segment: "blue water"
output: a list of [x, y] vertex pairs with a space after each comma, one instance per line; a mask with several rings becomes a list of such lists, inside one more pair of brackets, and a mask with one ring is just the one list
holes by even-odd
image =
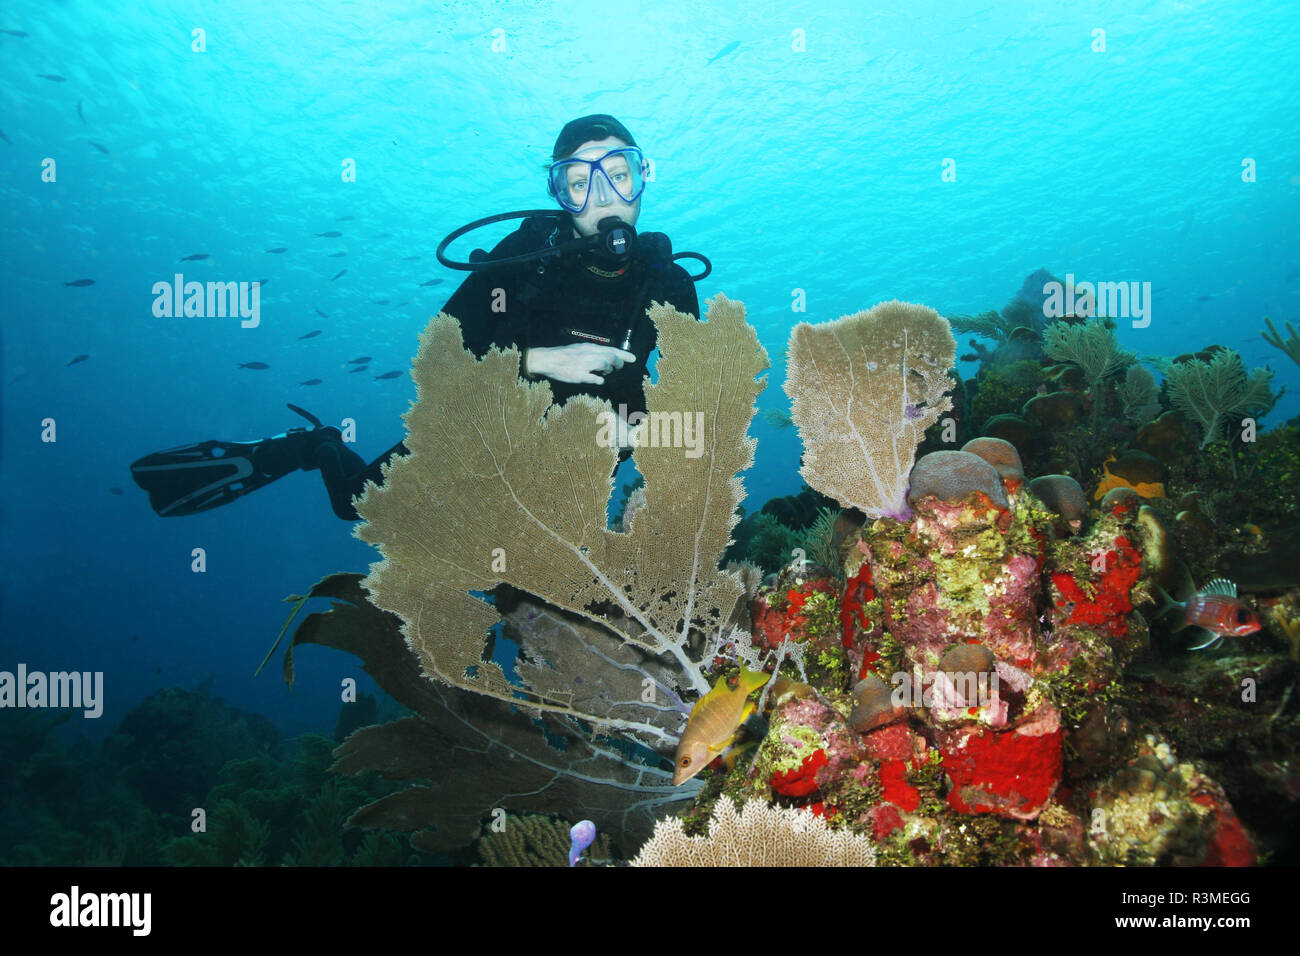
[[[271, 716], [286, 733], [333, 728], [343, 678], [364, 678], [354, 658], [313, 647], [298, 657], [298, 684], [287, 694], [275, 666], [255, 680], [252, 673], [283, 621], [283, 598], [335, 570], [363, 570], [376, 555], [331, 514], [317, 476], [297, 473], [228, 507], [187, 519], [158, 519], [126, 469], [141, 454], [204, 438], [257, 439], [300, 423], [284, 403], [301, 403], [328, 422], [357, 421], [357, 451], [371, 459], [400, 439], [412, 384], [372, 376], [408, 367], [420, 332], [461, 278], [433, 261], [435, 243], [450, 230], [481, 215], [548, 204], [540, 170], [562, 123], [592, 111], [618, 115], [657, 165], [639, 223], [713, 259], [700, 301], [719, 293], [744, 302], [775, 365], [762, 407], [784, 408], [782, 356], [793, 323], [833, 319], [895, 297], [958, 313], [1001, 307], [1037, 267], [1090, 280], [1151, 282], [1156, 301], [1149, 329], [1119, 325], [1122, 345], [1143, 354], [1171, 354], [1217, 342], [1240, 350], [1249, 367], [1269, 363], [1289, 390], [1266, 425], [1300, 412], [1300, 368], [1259, 338], [1263, 318], [1300, 319], [1300, 130], [1295, 109], [1300, 17], [1292, 5], [1176, 2], [937, 4], [851, 2], [577, 5], [434, 3], [133, 3], [125, 6], [8, 1], [0, 26], [0, 62], [0, 208], [3, 218], [3, 446], [1, 668], [105, 671], [105, 716], [75, 727], [97, 735], [158, 686], [211, 684], [231, 704]], [[154, 318], [151, 287], [178, 272], [202, 280], [268, 280], [256, 330], [230, 319]], [[758, 464], [747, 477], [751, 505], [798, 489], [796, 435], [757, 421]], [[370, 374], [346, 374], [348, 358], [373, 355]], [[191, 572], [192, 549], [206, 550], [207, 572]], [[56, 421], [57, 443], [40, 440], [45, 418]], [[356, 160], [356, 183], [340, 180], [344, 159]], [[57, 163], [55, 183], [40, 178], [45, 157]], [[192, 52], [192, 30], [203, 29], [207, 52]], [[1255, 160], [1257, 182], [1241, 181], [1246, 158]], [[806, 294], [807, 312], [792, 311], [795, 289]], [[485, 247], [506, 228], [475, 236]]]

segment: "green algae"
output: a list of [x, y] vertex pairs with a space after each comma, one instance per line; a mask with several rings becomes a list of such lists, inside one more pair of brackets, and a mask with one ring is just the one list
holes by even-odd
[[764, 793], [770, 790], [770, 782], [774, 774], [798, 770], [806, 758], [823, 747], [822, 736], [810, 727], [789, 724], [777, 717], [773, 718], [767, 735], [760, 745], [752, 765], [754, 777], [754, 793]]
[[930, 817], [939, 817], [949, 812], [945, 797], [946, 774], [944, 770], [942, 752], [932, 747], [927, 753], [926, 759], [917, 766], [909, 766], [905, 774], [907, 781], [920, 792], [921, 797], [917, 812]]
[[912, 849], [911, 844], [916, 838], [907, 836], [906, 828], [895, 832], [878, 842], [877, 849], [877, 866], [898, 867], [913, 867], [921, 865]]
[[1004, 365], [998, 364], [984, 366], [976, 380], [978, 387], [971, 401], [971, 420], [978, 428], [990, 418], [998, 414], [1010, 411], [1018, 411], [1024, 403], [1035, 395], [1039, 386], [1045, 379], [1041, 365], [1037, 360], [1021, 360]]
[[1030, 844], [1022, 830], [1015, 822], [989, 814], [965, 815], [952, 814], [945, 818], [942, 831], [943, 863], [947, 865], [968, 866], [1002, 866], [1023, 863]]
[[[877, 642], [876, 653], [880, 654], [880, 660], [874, 663], [871, 669], [889, 683], [893, 675], [907, 670], [906, 657], [906, 646], [894, 638], [890, 631], [883, 631]], [[879, 598], [870, 603], [881, 603]]]
[[879, 805], [883, 794], [880, 784], [873, 774], [867, 783], [860, 782], [854, 774], [847, 773], [841, 775], [825, 792], [824, 801], [826, 805], [835, 807], [837, 812], [829, 818], [834, 828], [846, 828], [857, 832], [870, 833], [870, 828], [855, 822], [864, 818], [875, 807]]
[[[1072, 663], [1058, 671], [1047, 672], [1038, 676], [1027, 700], [1027, 708], [1036, 702], [1034, 695], [1036, 691], [1057, 709], [1060, 715], [1062, 728], [1077, 730], [1093, 707], [1124, 700], [1126, 695], [1124, 685], [1118, 680], [1111, 680], [1099, 688], [1091, 676], [1079, 672], [1079, 668]], [[1070, 750], [1067, 735], [1067, 750]]]

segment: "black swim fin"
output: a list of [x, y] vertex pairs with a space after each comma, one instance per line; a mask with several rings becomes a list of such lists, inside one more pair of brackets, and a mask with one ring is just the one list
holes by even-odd
[[320, 427], [320, 421], [291, 405], [292, 409], [313, 421], [317, 428], [294, 428], [283, 434], [259, 441], [246, 442], [204, 441], [151, 454], [132, 463], [131, 472], [136, 484], [149, 494], [151, 506], [162, 517], [190, 515], [222, 506], [291, 472], [313, 467], [312, 456], [320, 443], [339, 436], [337, 429]]

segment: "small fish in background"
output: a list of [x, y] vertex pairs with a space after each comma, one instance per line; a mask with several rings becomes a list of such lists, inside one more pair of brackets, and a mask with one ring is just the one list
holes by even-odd
[[314, 235], [317, 237], [330, 238], [337, 238], [342, 236], [341, 232], [336, 230], [332, 230]]
[[318, 309], [314, 309], [317, 315], [323, 318], [329, 318], [328, 314], [327, 314], [322, 311]]
[[1199, 302], [1206, 302], [1211, 300], [1215, 297], [1211, 294], [1205, 294], [1197, 296], [1196, 301]]
[[209, 258], [209, 254], [201, 253], [197, 254], [192, 254], [186, 257], [182, 257], [179, 261], [183, 262], [188, 261], [201, 261]]
[[6, 144], [12, 145], [12, 143], [9, 139], [4, 133], [3, 130], [0, 130], [0, 140], [3, 140]]
[[287, 247], [277, 247], [264, 250], [267, 254], [282, 254], [287, 251]]
[[347, 273], [347, 269], [342, 269], [332, 277], [330, 281], [334, 281], [343, 276]]
[[87, 278], [85, 278], [63, 283], [65, 287], [87, 287], [95, 284], [95, 280]]
[[11, 36], [23, 38], [29, 37], [27, 33], [20, 30], [4, 29], [0, 31]]
[[86, 122], [83, 111], [82, 106], [82, 100], [79, 99], [77, 103], [77, 116], [81, 119], [83, 126]]
[[756, 705], [748, 700], [749, 695], [767, 682], [768, 674], [749, 670], [742, 666], [737, 685], [734, 689], [728, 687], [725, 677], [719, 677], [713, 688], [694, 704], [674, 757], [673, 786], [678, 786], [694, 777], [711, 762], [735, 743], [741, 727], [757, 710]]
[[337, 258], [344, 257], [348, 254], [344, 251], [340, 251], [328, 255], [327, 257], [332, 258]]
[[409, 300], [404, 300], [396, 305], [395, 308], [399, 308], [408, 304]]
[[374, 377], [377, 380], [393, 379], [401, 376], [405, 373], [399, 370], [397, 371], [392, 371], [384, 373]]
[[434, 278], [421, 283], [420, 284], [421, 287], [429, 287], [438, 285], [442, 283], [444, 279], [438, 278]]
[[309, 339], [317, 336], [321, 334], [321, 330], [314, 330], [298, 337], [300, 341], [301, 340]]
[[124, 494], [124, 492], [122, 488], [115, 486], [108, 489], [111, 495], [120, 496]]
[[270, 366], [266, 363], [253, 361], [255, 362], [241, 363], [237, 363], [237, 368], [244, 368], [254, 370], [264, 370], [269, 369]]
[[269, 278], [264, 278], [256, 281], [259, 286], [263, 286], [270, 283], [270, 279]]
[[390, 238], [392, 237], [392, 234], [388, 232], [377, 234], [377, 235], [373, 237], [376, 240]]
[[1217, 647], [1225, 636], [1241, 637], [1260, 631], [1262, 626], [1255, 612], [1238, 597], [1235, 583], [1225, 578], [1214, 578], [1184, 601], [1176, 601], [1161, 589], [1165, 602], [1159, 614], [1163, 614], [1176, 609], [1182, 611], [1180, 622], [1171, 629], [1176, 632], [1190, 626], [1206, 630], [1211, 636], [1207, 641], [1188, 649], [1195, 650]]
[[372, 300], [372, 304], [381, 305], [389, 305], [390, 300], [386, 298], [377, 298]]
[[356, 217], [352, 215], [346, 215], [338, 217], [333, 221], [338, 222], [349, 222], [355, 220]]
[[110, 151], [102, 145], [94, 141], [87, 141], [90, 145], [105, 155], [111, 155]]
[[349, 360], [347, 364], [363, 364], [368, 363], [373, 360], [368, 356], [363, 356], [365, 357], [360, 357]]
[[368, 364], [357, 366], [349, 370], [349, 373], [365, 372], [368, 368]]
[[734, 52], [740, 45], [740, 41], [733, 41], [725, 46], [706, 62], [706, 66]]
[[302, 386], [313, 386], [317, 385], [322, 384], [322, 380], [318, 378], [314, 378], [298, 383]]
[[71, 361], [70, 360], [64, 368], [86, 361], [90, 356], [87, 354], [76, 355]]
[[407, 256], [400, 260], [401, 261], [406, 262], [417, 261], [421, 259], [421, 257], [417, 255]]
[[593, 821], [583, 820], [573, 826], [570, 831], [571, 847], [568, 858], [570, 867], [576, 866], [583, 854], [592, 844], [596, 837], [596, 827]]
[[60, 83], [65, 82], [65, 78], [63, 76], [56, 74], [37, 74], [38, 78], [41, 78]]

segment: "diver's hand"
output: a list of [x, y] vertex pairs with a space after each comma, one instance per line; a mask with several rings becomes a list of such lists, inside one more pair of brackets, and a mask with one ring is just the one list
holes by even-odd
[[621, 349], [590, 343], [577, 343], [572, 345], [553, 347], [529, 348], [525, 355], [525, 370], [527, 374], [546, 377], [558, 381], [575, 384], [604, 385], [603, 376], [637, 359], [635, 354]]

